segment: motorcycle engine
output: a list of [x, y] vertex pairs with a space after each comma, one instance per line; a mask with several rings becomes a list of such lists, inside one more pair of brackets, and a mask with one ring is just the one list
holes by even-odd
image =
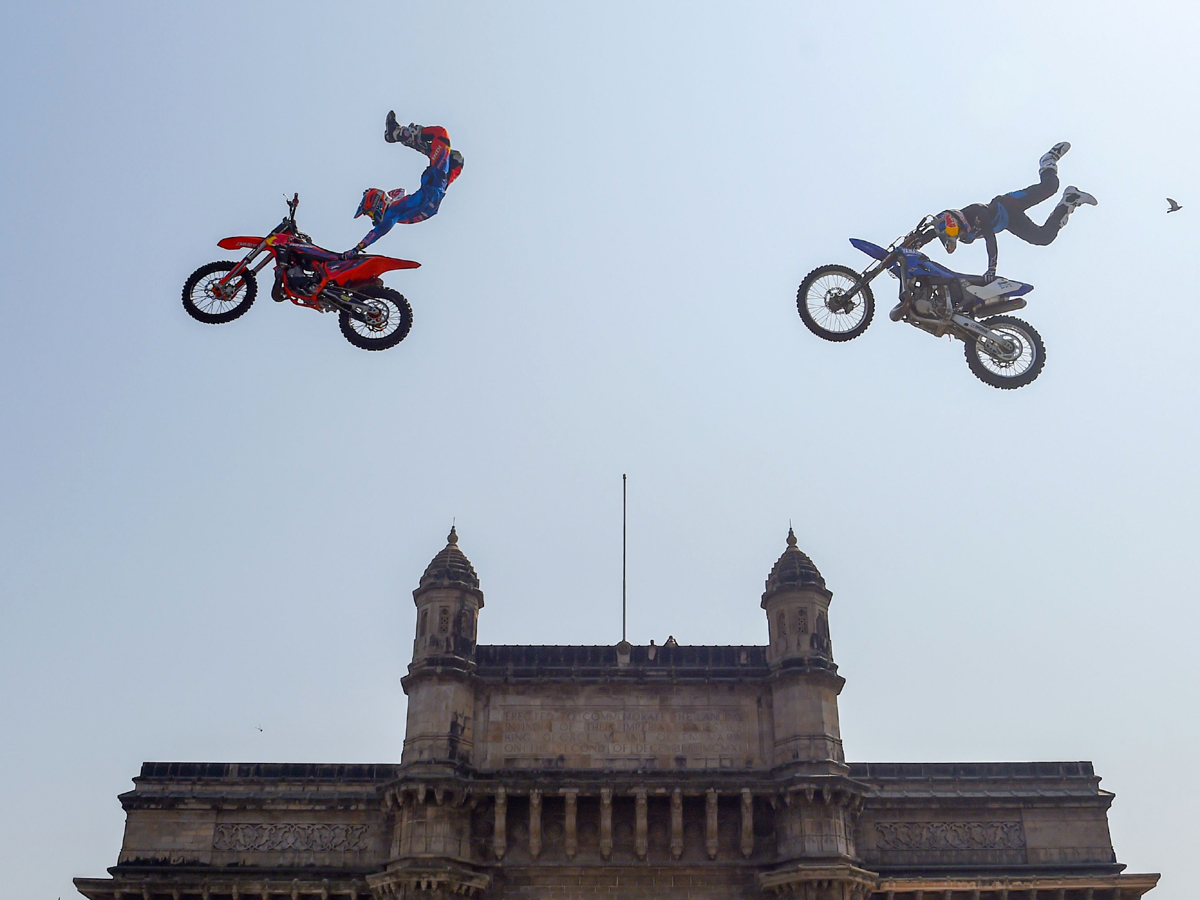
[[289, 267], [286, 271], [289, 286], [296, 293], [307, 295], [312, 293], [320, 283], [321, 279], [319, 274], [310, 265], [298, 264]]
[[944, 286], [938, 286], [915, 280], [908, 291], [913, 312], [924, 318], [939, 318], [946, 317], [950, 311], [950, 306], [947, 293]]

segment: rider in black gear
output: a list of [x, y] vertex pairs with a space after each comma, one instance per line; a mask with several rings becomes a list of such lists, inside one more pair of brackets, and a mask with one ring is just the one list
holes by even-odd
[[988, 250], [988, 269], [985, 276], [988, 281], [995, 280], [998, 255], [996, 234], [1005, 230], [1033, 245], [1048, 245], [1053, 241], [1071, 213], [1080, 205], [1097, 205], [1096, 197], [1073, 186], [1066, 187], [1059, 203], [1043, 225], [1037, 225], [1026, 215], [1026, 211], [1057, 193], [1059, 184], [1057, 162], [1070, 148], [1070, 143], [1065, 141], [1057, 144], [1040, 158], [1039, 182], [1026, 188], [996, 197], [988, 204], [972, 204], [961, 209], [944, 210], [935, 217], [934, 232], [921, 242], [921, 247], [938, 236], [948, 253], [953, 253], [958, 242], [971, 243], [982, 236]]

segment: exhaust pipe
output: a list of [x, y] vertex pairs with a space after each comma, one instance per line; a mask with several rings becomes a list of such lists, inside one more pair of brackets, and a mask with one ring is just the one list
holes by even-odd
[[995, 297], [984, 301], [975, 306], [971, 314], [977, 319], [982, 317], [1000, 314], [1025, 308], [1028, 304], [1022, 297]]

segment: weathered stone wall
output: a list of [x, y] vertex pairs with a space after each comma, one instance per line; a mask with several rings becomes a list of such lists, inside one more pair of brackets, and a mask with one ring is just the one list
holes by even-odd
[[769, 697], [761, 685], [643, 685], [634, 693], [624, 685], [554, 683], [485, 685], [476, 695], [476, 735], [474, 763], [480, 770], [547, 769], [663, 770], [676, 769], [761, 769], [770, 766], [771, 718]]
[[867, 780], [873, 788], [857, 826], [858, 850], [865, 863], [878, 871], [956, 867], [1108, 867], [1115, 861], [1106, 816], [1113, 795], [1100, 790], [1090, 762], [1055, 763], [854, 764], [851, 775]]
[[389, 856], [389, 832], [386, 816], [379, 803], [377, 786], [395, 777], [397, 766], [326, 766], [295, 764], [265, 765], [258, 764], [146, 763], [133, 791], [121, 796], [128, 815], [118, 864], [136, 866], [158, 865], [257, 868], [351, 870], [384, 866]]

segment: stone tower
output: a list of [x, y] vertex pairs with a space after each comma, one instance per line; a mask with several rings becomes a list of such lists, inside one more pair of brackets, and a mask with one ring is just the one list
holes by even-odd
[[828, 619], [832, 595], [811, 559], [798, 549], [795, 534], [789, 527], [787, 546], [767, 578], [761, 604], [767, 615], [769, 630], [767, 661], [774, 674], [773, 704], [775, 728], [774, 741], [776, 765], [791, 765], [806, 773], [840, 775], [846, 772], [836, 701], [844, 683], [833, 660]]
[[412, 662], [402, 684], [408, 698], [407, 729], [402, 758], [402, 764], [422, 762], [455, 763], [469, 760], [471, 753], [474, 696], [470, 681], [474, 669], [478, 615], [485, 602], [477, 576], [470, 562], [459, 548], [456, 530], [452, 527], [445, 547], [430, 562], [413, 593], [417, 614]]
[[846, 900], [865, 894], [872, 876], [859, 865], [854, 843], [854, 822], [861, 810], [864, 792], [850, 780], [840, 734], [837, 700], [844, 683], [833, 660], [828, 618], [832, 595], [812, 560], [798, 548], [794, 532], [789, 528], [785, 549], [768, 576], [761, 602], [768, 619], [769, 642], [766, 659], [771, 671], [775, 769], [782, 781], [784, 802], [776, 815], [776, 859], [783, 865], [766, 878], [775, 889], [813, 892], [812, 897]]

